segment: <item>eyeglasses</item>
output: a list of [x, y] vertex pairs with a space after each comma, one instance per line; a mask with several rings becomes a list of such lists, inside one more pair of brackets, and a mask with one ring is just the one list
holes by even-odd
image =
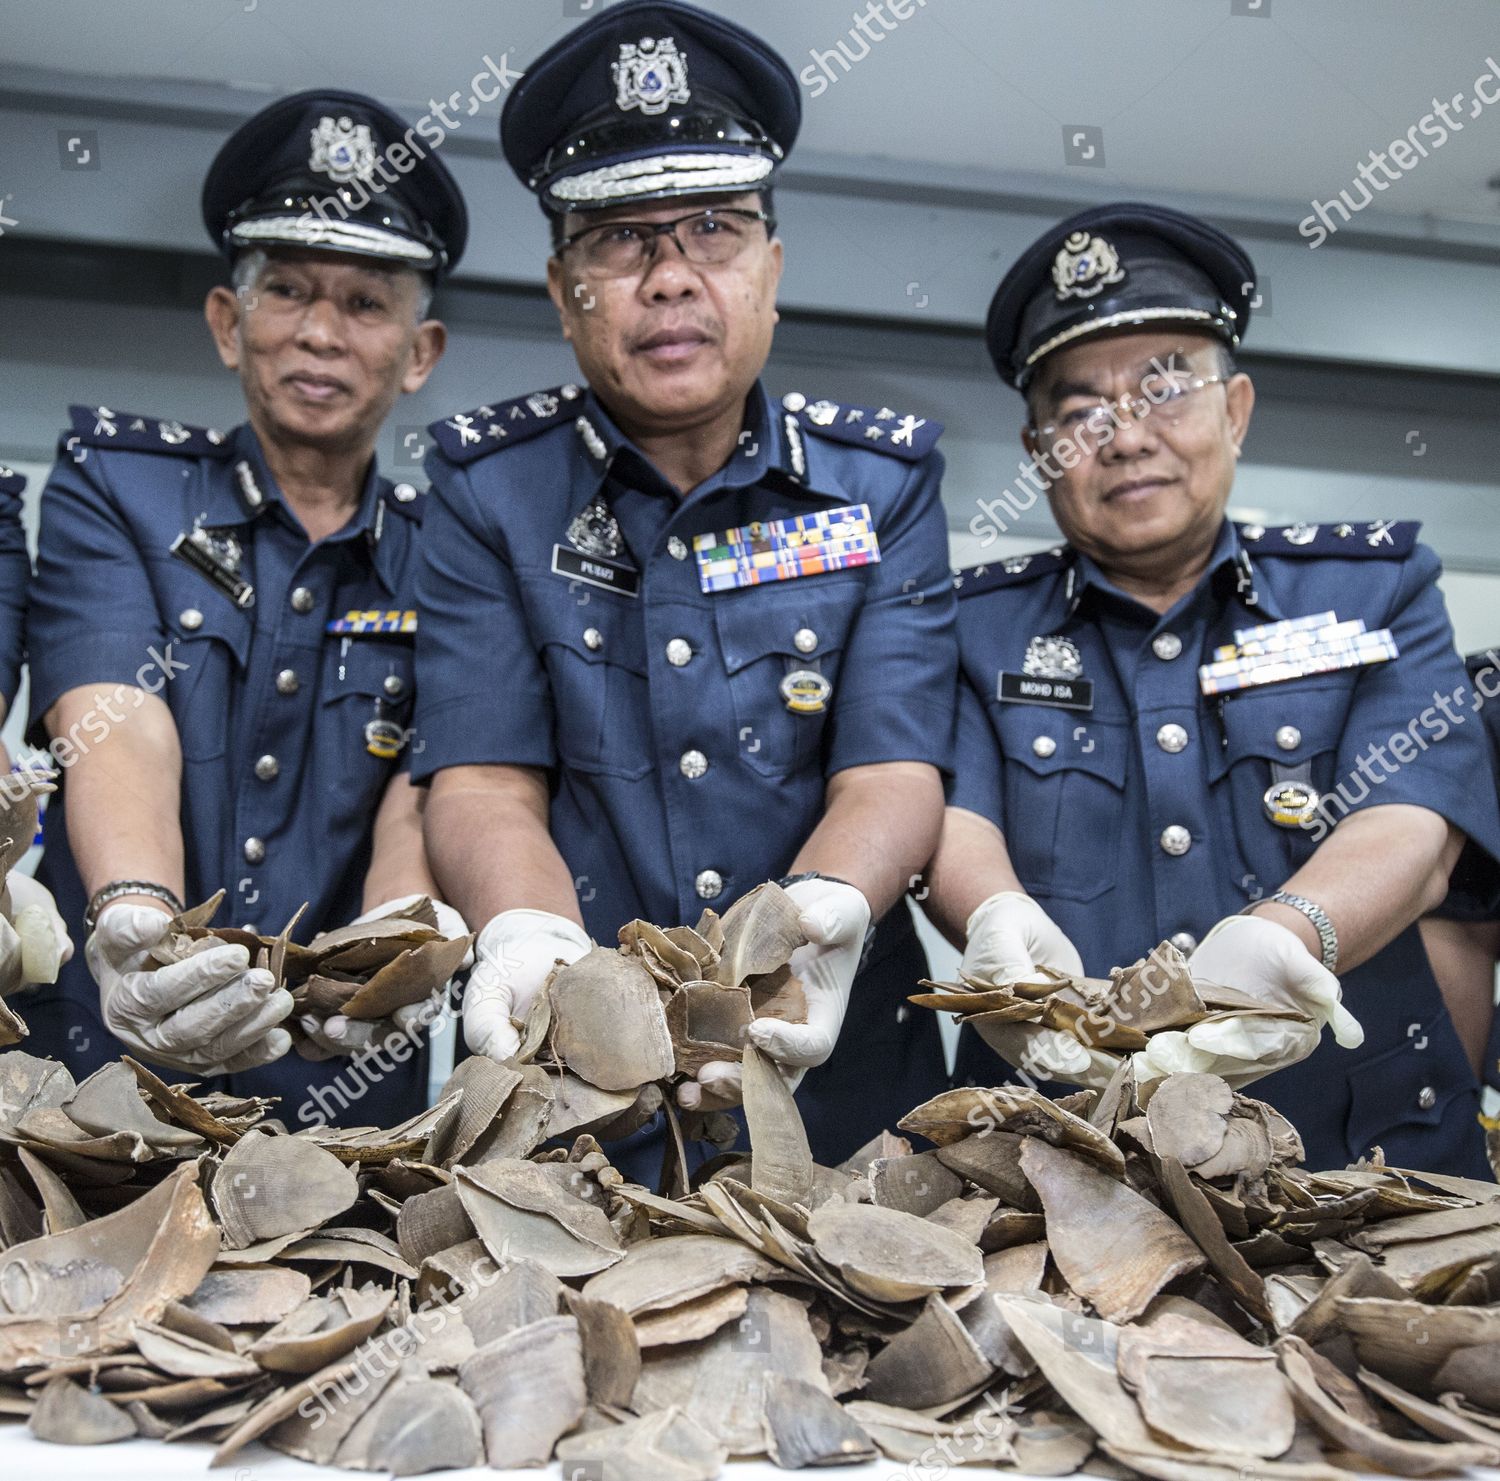
[[1084, 458], [1093, 455], [1101, 445], [1111, 441], [1126, 417], [1139, 422], [1151, 416], [1162, 427], [1172, 427], [1179, 423], [1191, 408], [1193, 395], [1213, 385], [1226, 384], [1227, 378], [1221, 375], [1198, 376], [1169, 371], [1150, 375], [1143, 379], [1159, 382], [1152, 390], [1126, 394], [1114, 400], [1080, 404], [1063, 413], [1057, 420], [1035, 428], [1034, 433], [1039, 445], [1048, 452], [1064, 441], [1070, 442]]
[[775, 219], [763, 211], [734, 208], [711, 208], [659, 223], [618, 220], [585, 229], [564, 238], [557, 248], [557, 255], [576, 247], [583, 270], [596, 277], [611, 278], [631, 276], [641, 271], [654, 256], [661, 236], [670, 237], [686, 260], [698, 266], [721, 266], [737, 258], [750, 239], [757, 223], [764, 224], [768, 238], [775, 230]]

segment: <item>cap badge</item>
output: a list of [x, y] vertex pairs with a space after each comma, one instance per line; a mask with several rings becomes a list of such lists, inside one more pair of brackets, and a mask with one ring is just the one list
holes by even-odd
[[376, 150], [369, 126], [363, 123], [355, 125], [347, 115], [336, 119], [324, 115], [310, 136], [312, 146], [309, 165], [312, 170], [328, 175], [336, 183], [347, 183], [356, 179], [367, 182], [373, 177], [376, 158]]
[[1070, 234], [1054, 259], [1052, 273], [1057, 299], [1062, 300], [1072, 297], [1091, 298], [1108, 285], [1123, 282], [1125, 275], [1115, 248], [1103, 238], [1079, 231]]
[[674, 104], [688, 103], [691, 95], [688, 87], [686, 58], [678, 52], [673, 37], [658, 39], [644, 38], [637, 44], [621, 43], [619, 60], [612, 67], [616, 90], [617, 106], [623, 111], [638, 109], [649, 116], [661, 114]]
[[1023, 662], [1023, 674], [1035, 678], [1071, 680], [1081, 677], [1083, 670], [1082, 657], [1076, 645], [1065, 636], [1055, 634], [1030, 638]]

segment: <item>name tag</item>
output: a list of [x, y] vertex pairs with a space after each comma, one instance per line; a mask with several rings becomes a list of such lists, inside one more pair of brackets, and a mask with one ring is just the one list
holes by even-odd
[[204, 576], [243, 611], [254, 605], [255, 597], [253, 586], [237, 572], [237, 547], [234, 561], [228, 560], [205, 530], [197, 529], [191, 532], [177, 535], [168, 551]]
[[555, 574], [605, 590], [635, 598], [639, 596], [640, 572], [636, 568], [598, 556], [587, 556], [559, 544], [553, 547], [551, 570]]
[[997, 698], [1001, 702], [1036, 704], [1083, 712], [1092, 711], [1092, 681], [1079, 679], [1040, 678], [1012, 672], [1000, 672]]
[[756, 522], [720, 533], [705, 533], [694, 536], [693, 546], [702, 592], [709, 593], [879, 563], [881, 556], [869, 506], [864, 503], [764, 523]]

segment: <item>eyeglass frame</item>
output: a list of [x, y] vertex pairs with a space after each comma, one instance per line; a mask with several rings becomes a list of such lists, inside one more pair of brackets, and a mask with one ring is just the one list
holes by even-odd
[[[765, 225], [768, 240], [773, 236], [777, 225], [776, 218], [764, 210], [739, 207], [705, 207], [670, 220], [657, 223], [621, 218], [590, 226], [562, 238], [554, 249], [554, 255], [558, 257], [585, 237], [613, 228], [627, 226], [650, 232], [649, 252], [642, 260], [641, 267], [655, 262], [658, 244], [662, 236], [670, 237], [683, 259], [697, 266], [722, 266], [735, 258], [726, 258], [724, 263], [697, 262], [688, 254], [676, 232], [677, 227], [701, 217], [738, 217], [748, 221], [757, 221]], [[628, 277], [629, 273], [621, 273], [618, 277]]]
[[[1150, 415], [1173, 403], [1180, 403], [1197, 392], [1217, 384], [1227, 384], [1234, 377], [1216, 373], [1211, 375], [1194, 375], [1189, 383], [1169, 396], [1154, 401], [1146, 392], [1126, 393], [1117, 398], [1099, 401], [1091, 411], [1079, 430], [1088, 429], [1088, 423], [1097, 411], [1107, 413], [1112, 424], [1117, 428], [1123, 424], [1114, 413], [1127, 414], [1136, 422], [1144, 421]], [[1041, 425], [1032, 425], [1032, 435], [1043, 445], [1055, 445], [1059, 428], [1057, 421]]]

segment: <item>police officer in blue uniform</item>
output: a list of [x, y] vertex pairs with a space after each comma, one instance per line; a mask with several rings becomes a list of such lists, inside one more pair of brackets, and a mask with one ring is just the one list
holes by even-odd
[[[1486, 765], [1484, 733], [1443, 708], [1466, 681], [1437, 585], [1438, 563], [1411, 523], [1372, 520], [1266, 527], [1231, 524], [1224, 516], [1255, 393], [1231, 358], [1248, 322], [1254, 267], [1235, 242], [1199, 220], [1146, 204], [1089, 209], [1045, 233], [1004, 277], [988, 314], [987, 341], [1002, 378], [1027, 396], [1025, 443], [1067, 543], [1051, 551], [985, 564], [958, 576], [962, 686], [954, 784], [927, 908], [965, 948], [965, 970], [1012, 979], [1042, 965], [1100, 976], [1170, 938], [1199, 976], [1307, 1014], [1312, 1024], [1249, 1015], [1153, 1039], [1141, 1071], [1213, 1070], [1270, 1101], [1300, 1128], [1311, 1165], [1340, 1166], [1381, 1146], [1389, 1163], [1482, 1177], [1488, 1174], [1475, 1118], [1477, 1087], [1434, 981], [1415, 921], [1441, 899], [1465, 833], [1492, 855], [1500, 848], [1495, 798], [1471, 780]], [[986, 1034], [1011, 1063], [1073, 1082], [1096, 1083], [1106, 1063], [1026, 1024]], [[957, 1076], [983, 1084], [996, 1079], [992, 1052], [966, 1033]]]
[[[1450, 893], [1441, 906], [1421, 923], [1422, 936], [1451, 1016], [1481, 1082], [1500, 1095], [1500, 1016], [1495, 1007], [1496, 964], [1500, 959], [1500, 866], [1472, 841], [1466, 845], [1450, 881]], [[1471, 689], [1463, 704], [1481, 716], [1490, 747], [1491, 776], [1500, 791], [1500, 656], [1494, 648], [1466, 656]]]
[[[506, 158], [539, 197], [554, 232], [548, 285], [586, 382], [488, 404], [437, 423], [419, 591], [417, 779], [432, 779], [426, 834], [436, 874], [471, 921], [484, 922], [463, 1012], [468, 1045], [501, 1060], [516, 1052], [517, 1028], [555, 960], [572, 960], [634, 918], [690, 924], [768, 879], [787, 881], [811, 940], [794, 962], [809, 1000], [806, 1025], [757, 1018], [749, 1035], [796, 1079], [815, 1155], [837, 1161], [947, 1083], [935, 1025], [903, 1002], [926, 967], [902, 898], [937, 842], [956, 670], [936, 423], [922, 415], [791, 394], [773, 401], [759, 381], [770, 347], [783, 249], [773, 222], [772, 181], [798, 130], [800, 95], [782, 59], [745, 30], [686, 4], [625, 3], [582, 25], [535, 62], [508, 98], [501, 123]], [[678, 1092], [689, 1110], [737, 1101], [739, 1066], [716, 1062]], [[856, 981], [869, 922], [881, 922]]]
[[[391, 1124], [425, 1105], [425, 1039], [414, 1031], [381, 1074], [347, 1080], [351, 1095], [328, 1095], [351, 1053], [410, 1026], [305, 1020], [298, 1055], [288, 1055], [290, 996], [231, 945], [152, 972], [150, 956], [173, 912], [224, 887], [232, 921], [277, 933], [305, 901], [295, 940], [434, 889], [420, 841], [420, 792], [409, 783], [416, 561], [423, 500], [377, 472], [374, 440], [397, 398], [422, 386], [444, 348], [445, 328], [426, 314], [433, 282], [458, 261], [467, 229], [463, 200], [445, 167], [430, 155], [389, 168], [408, 131], [395, 113], [356, 93], [318, 92], [291, 96], [254, 115], [225, 142], [206, 177], [202, 206], [208, 233], [232, 264], [233, 286], [211, 289], [204, 310], [221, 357], [242, 383], [249, 419], [228, 433], [99, 406], [76, 408], [42, 501], [39, 565], [29, 627], [33, 724], [62, 768], [42, 868], [68, 920], [87, 937], [86, 954], [27, 1006], [35, 1044], [82, 1075], [124, 1051], [240, 1093], [280, 1094], [284, 1120]], [[444, 930], [463, 925], [445, 905]]]

